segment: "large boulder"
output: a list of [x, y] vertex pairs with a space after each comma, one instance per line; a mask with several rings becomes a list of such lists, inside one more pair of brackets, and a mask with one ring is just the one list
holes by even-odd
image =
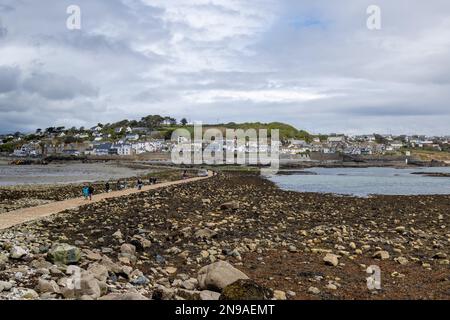
[[235, 268], [227, 262], [223, 261], [220, 261], [204, 267], [199, 270], [198, 276], [199, 288], [216, 291], [221, 291], [227, 286], [235, 282], [240, 279], [248, 279], [248, 276], [239, 270]]
[[81, 250], [74, 246], [67, 244], [54, 244], [47, 254], [47, 258], [54, 264], [60, 264], [64, 265], [75, 264], [81, 259]]
[[64, 282], [68, 283], [61, 290], [62, 295], [67, 299], [84, 299], [82, 300], [91, 299], [97, 299], [101, 297], [107, 290], [106, 283], [100, 281], [96, 279], [94, 275], [90, 272], [82, 270], [80, 274], [75, 274]]
[[60, 292], [60, 289], [57, 283], [53, 280], [38, 279], [38, 284], [36, 290], [42, 294], [45, 293], [51, 293], [56, 294]]
[[101, 282], [106, 282], [107, 278], [108, 280], [108, 275], [109, 275], [107, 267], [98, 263], [93, 263], [88, 267], [87, 271], [93, 274], [96, 279]]
[[219, 300], [267, 300], [272, 299], [273, 295], [272, 291], [262, 286], [251, 280], [247, 279], [240, 279], [224, 288], [220, 297]]

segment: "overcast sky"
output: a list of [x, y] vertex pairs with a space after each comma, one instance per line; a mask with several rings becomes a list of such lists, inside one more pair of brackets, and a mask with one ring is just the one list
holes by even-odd
[[[309, 0], [75, 0], [0, 0], [0, 132], [27, 131], [50, 126], [89, 126], [128, 118], [136, 119], [149, 114], [161, 114], [203, 122], [284, 121], [315, 133], [397, 133], [450, 134], [450, 0], [351, 0], [331, 1]], [[366, 28], [366, 8], [373, 3], [381, 7], [383, 29], [372, 31]], [[73, 3], [81, 7], [81, 30], [66, 29], [67, 7]]]

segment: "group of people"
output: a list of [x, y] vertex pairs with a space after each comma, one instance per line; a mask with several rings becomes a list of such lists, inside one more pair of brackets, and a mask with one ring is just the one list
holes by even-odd
[[84, 185], [82, 191], [83, 195], [86, 201], [87, 199], [92, 200], [93, 192], [94, 194], [94, 189], [92, 185], [90, 184], [88, 185]]
[[[94, 189], [92, 185], [90, 184], [88, 185], [84, 185], [82, 189], [82, 193], [85, 199], [88, 200], [92, 200], [92, 197], [94, 193]], [[128, 187], [128, 181], [124, 181], [118, 180], [116, 184], [116, 189], [117, 191], [127, 189]], [[142, 190], [144, 183], [142, 179], [137, 177], [136, 186], [138, 190]], [[112, 191], [112, 190], [110, 182], [106, 182], [105, 185], [105, 192], [108, 193]], [[149, 177], [148, 180], [149, 185], [152, 185], [157, 184], [157, 178]], [[184, 180], [188, 178], [189, 177], [188, 172], [187, 170], [184, 170], [182, 174], [182, 179]], [[213, 175], [217, 175], [216, 171]]]
[[[92, 195], [93, 197], [94, 189], [93, 187], [90, 183], [89, 185], [84, 185], [82, 189], [82, 193], [85, 199], [88, 200], [92, 200]], [[122, 190], [124, 190], [128, 188], [128, 181], [124, 181], [118, 180], [116, 184], [116, 189], [117, 191]], [[138, 178], [136, 182], [136, 186], [138, 190], [142, 190], [144, 183], [142, 179]], [[110, 182], [106, 182], [105, 185], [105, 192], [109, 194], [112, 190]], [[148, 182], [150, 185], [157, 184], [157, 178], [149, 177]]]

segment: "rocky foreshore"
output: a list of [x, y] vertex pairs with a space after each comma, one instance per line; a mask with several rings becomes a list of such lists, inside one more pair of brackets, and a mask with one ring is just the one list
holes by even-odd
[[[83, 184], [77, 183], [72, 184], [50, 185], [28, 185], [6, 186], [0, 187], [0, 214], [6, 212], [45, 204], [57, 201], [61, 201], [74, 198], [81, 197]], [[180, 179], [181, 171], [173, 169], [166, 169], [158, 172], [154, 172], [145, 176], [140, 176], [146, 184], [149, 177], [158, 178], [157, 182], [171, 181]], [[100, 194], [105, 192], [105, 181], [92, 183], [94, 190], [94, 194]], [[135, 187], [136, 183], [136, 177], [133, 177], [119, 180], [123, 182], [127, 182], [129, 187]], [[109, 181], [111, 190], [117, 190], [116, 181]]]
[[[231, 299], [450, 299], [449, 263], [450, 233], [448, 229], [450, 196], [379, 196], [360, 198], [282, 191], [272, 183], [252, 173], [226, 173], [203, 181], [160, 189], [88, 205], [42, 220], [0, 232], [0, 299], [200, 299], [204, 300]], [[368, 266], [378, 266], [381, 271], [381, 290], [367, 288]]]

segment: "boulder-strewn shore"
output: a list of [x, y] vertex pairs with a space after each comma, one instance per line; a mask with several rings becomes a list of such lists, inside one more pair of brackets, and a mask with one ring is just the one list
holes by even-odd
[[[169, 187], [89, 205], [62, 213], [47, 219], [0, 232], [0, 299], [220, 299], [450, 299], [449, 263], [450, 233], [448, 229], [450, 196], [379, 196], [360, 198], [282, 191], [272, 183], [253, 173], [223, 173], [212, 178], [190, 184]], [[369, 290], [367, 286], [367, 266], [378, 265], [381, 270], [381, 290]]]

